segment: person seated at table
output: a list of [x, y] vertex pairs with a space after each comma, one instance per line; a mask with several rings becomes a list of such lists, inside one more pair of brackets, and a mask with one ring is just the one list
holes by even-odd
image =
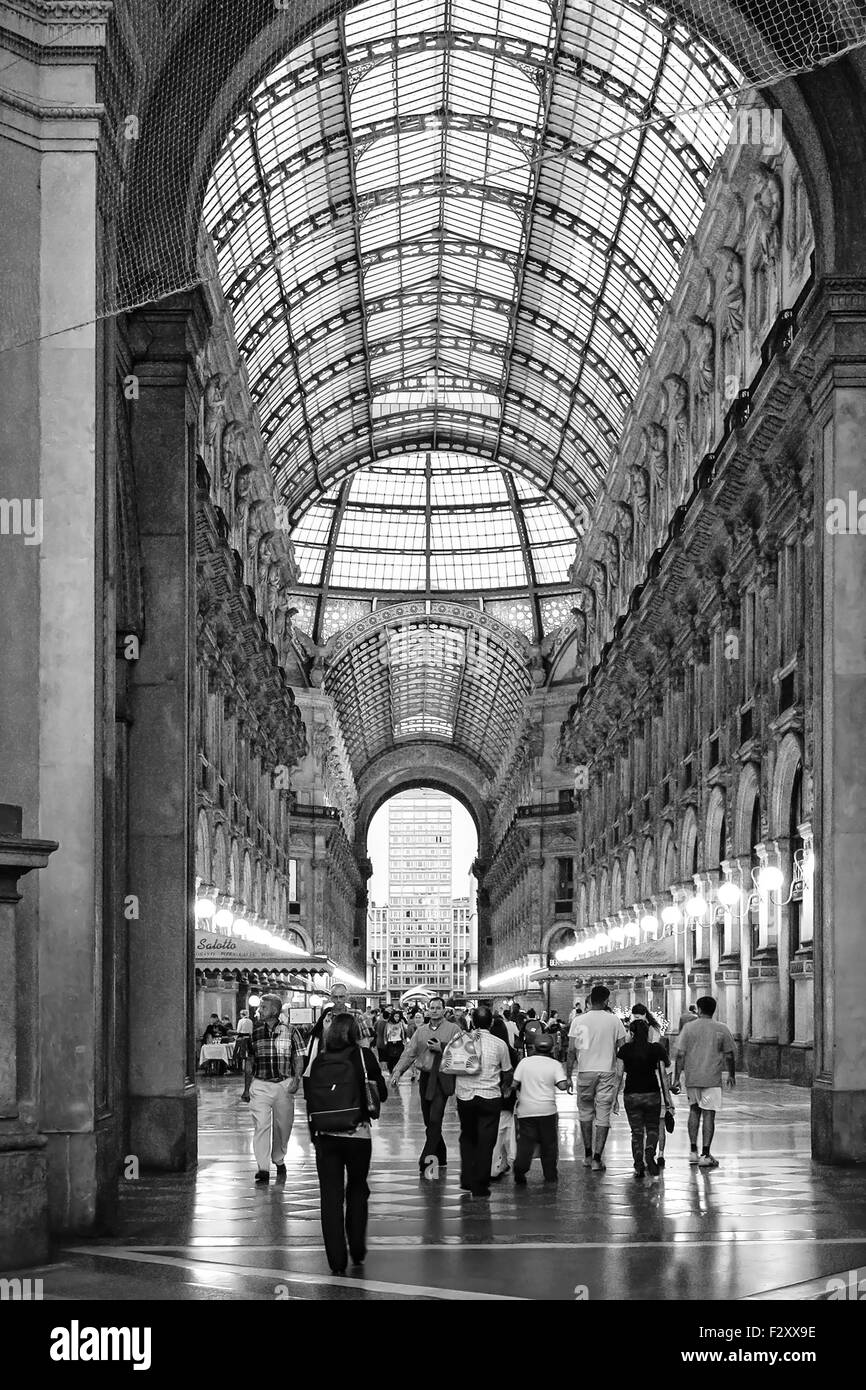
[[219, 1017], [216, 1013], [212, 1013], [203, 1035], [203, 1045], [221, 1041], [222, 1031], [222, 1026]]

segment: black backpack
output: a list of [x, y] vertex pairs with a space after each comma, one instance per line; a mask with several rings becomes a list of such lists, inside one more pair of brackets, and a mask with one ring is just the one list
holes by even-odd
[[334, 1133], [352, 1130], [366, 1117], [362, 1104], [362, 1094], [354, 1059], [356, 1049], [348, 1048], [336, 1051], [320, 1049], [310, 1067], [309, 1077], [304, 1078], [304, 1091], [308, 1119], [313, 1133]]

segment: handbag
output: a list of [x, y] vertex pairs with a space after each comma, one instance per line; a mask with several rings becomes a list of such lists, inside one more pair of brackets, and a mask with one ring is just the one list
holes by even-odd
[[443, 1050], [440, 1070], [444, 1075], [463, 1076], [478, 1075], [481, 1070], [481, 1058], [479, 1045], [472, 1033], [460, 1034], [453, 1037]]
[[376, 1082], [370, 1079], [367, 1072], [363, 1046], [359, 1049], [364, 1077], [364, 1086], [366, 1105], [370, 1119], [379, 1119], [381, 1108], [381, 1100]]
[[[675, 1129], [675, 1116], [672, 1110], [666, 1109], [664, 1119], [665, 1128], [668, 1134], [672, 1134]], [[663, 1073], [661, 1063], [658, 1068], [660, 1078], [663, 1082]], [[665, 1087], [662, 1083], [662, 1097], [665, 1098]]]

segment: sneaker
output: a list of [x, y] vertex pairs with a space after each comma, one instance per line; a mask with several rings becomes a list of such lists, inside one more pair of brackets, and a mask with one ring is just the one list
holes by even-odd
[[690, 1150], [688, 1161], [690, 1165], [694, 1166], [698, 1165], [699, 1161], [699, 1156], [697, 1150]]
[[554, 1185], [558, 1184], [558, 1174], [557, 1176], [543, 1178], [546, 1185]]
[[583, 1166], [586, 1168], [591, 1168], [593, 1160], [591, 1152], [585, 1154], [583, 1161]]
[[600, 1156], [593, 1156], [591, 1163], [591, 1170], [594, 1172], [601, 1172], [606, 1171], [605, 1165]]
[[278, 1180], [287, 1178], [287, 1169], [285, 1163], [276, 1165], [276, 1176]]
[[698, 1165], [705, 1168], [717, 1168], [719, 1164], [718, 1160], [708, 1154], [699, 1156]]
[[258, 1185], [267, 1185], [270, 1180], [269, 1172], [262, 1170], [256, 1171], [254, 1182]]
[[654, 1155], [647, 1153], [646, 1158], [646, 1168], [651, 1177], [657, 1177], [659, 1171], [657, 1162]]
[[645, 1175], [645, 1171], [643, 1167], [636, 1167], [634, 1170], [634, 1176], [636, 1180], [642, 1180]]

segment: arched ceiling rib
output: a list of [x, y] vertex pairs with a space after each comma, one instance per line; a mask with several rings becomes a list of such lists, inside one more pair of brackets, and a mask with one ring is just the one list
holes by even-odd
[[686, 242], [700, 215], [706, 179], [717, 155], [718, 123], [681, 135], [672, 119], [679, 110], [731, 93], [735, 81], [722, 60], [659, 6], [623, 0], [369, 0], [325, 24], [261, 85], [236, 123], [210, 183], [205, 212], [278, 481], [291, 508], [375, 459], [415, 449], [462, 449], [517, 468], [540, 481], [565, 508], [593, 501]]
[[408, 603], [358, 622], [341, 634], [326, 670], [325, 691], [334, 698], [356, 780], [380, 755], [419, 741], [444, 743], [470, 759], [487, 778], [496, 774], [495, 759], [502, 754], [523, 714], [523, 699], [532, 687], [520, 641], [499, 624], [450, 602], [434, 604]]

